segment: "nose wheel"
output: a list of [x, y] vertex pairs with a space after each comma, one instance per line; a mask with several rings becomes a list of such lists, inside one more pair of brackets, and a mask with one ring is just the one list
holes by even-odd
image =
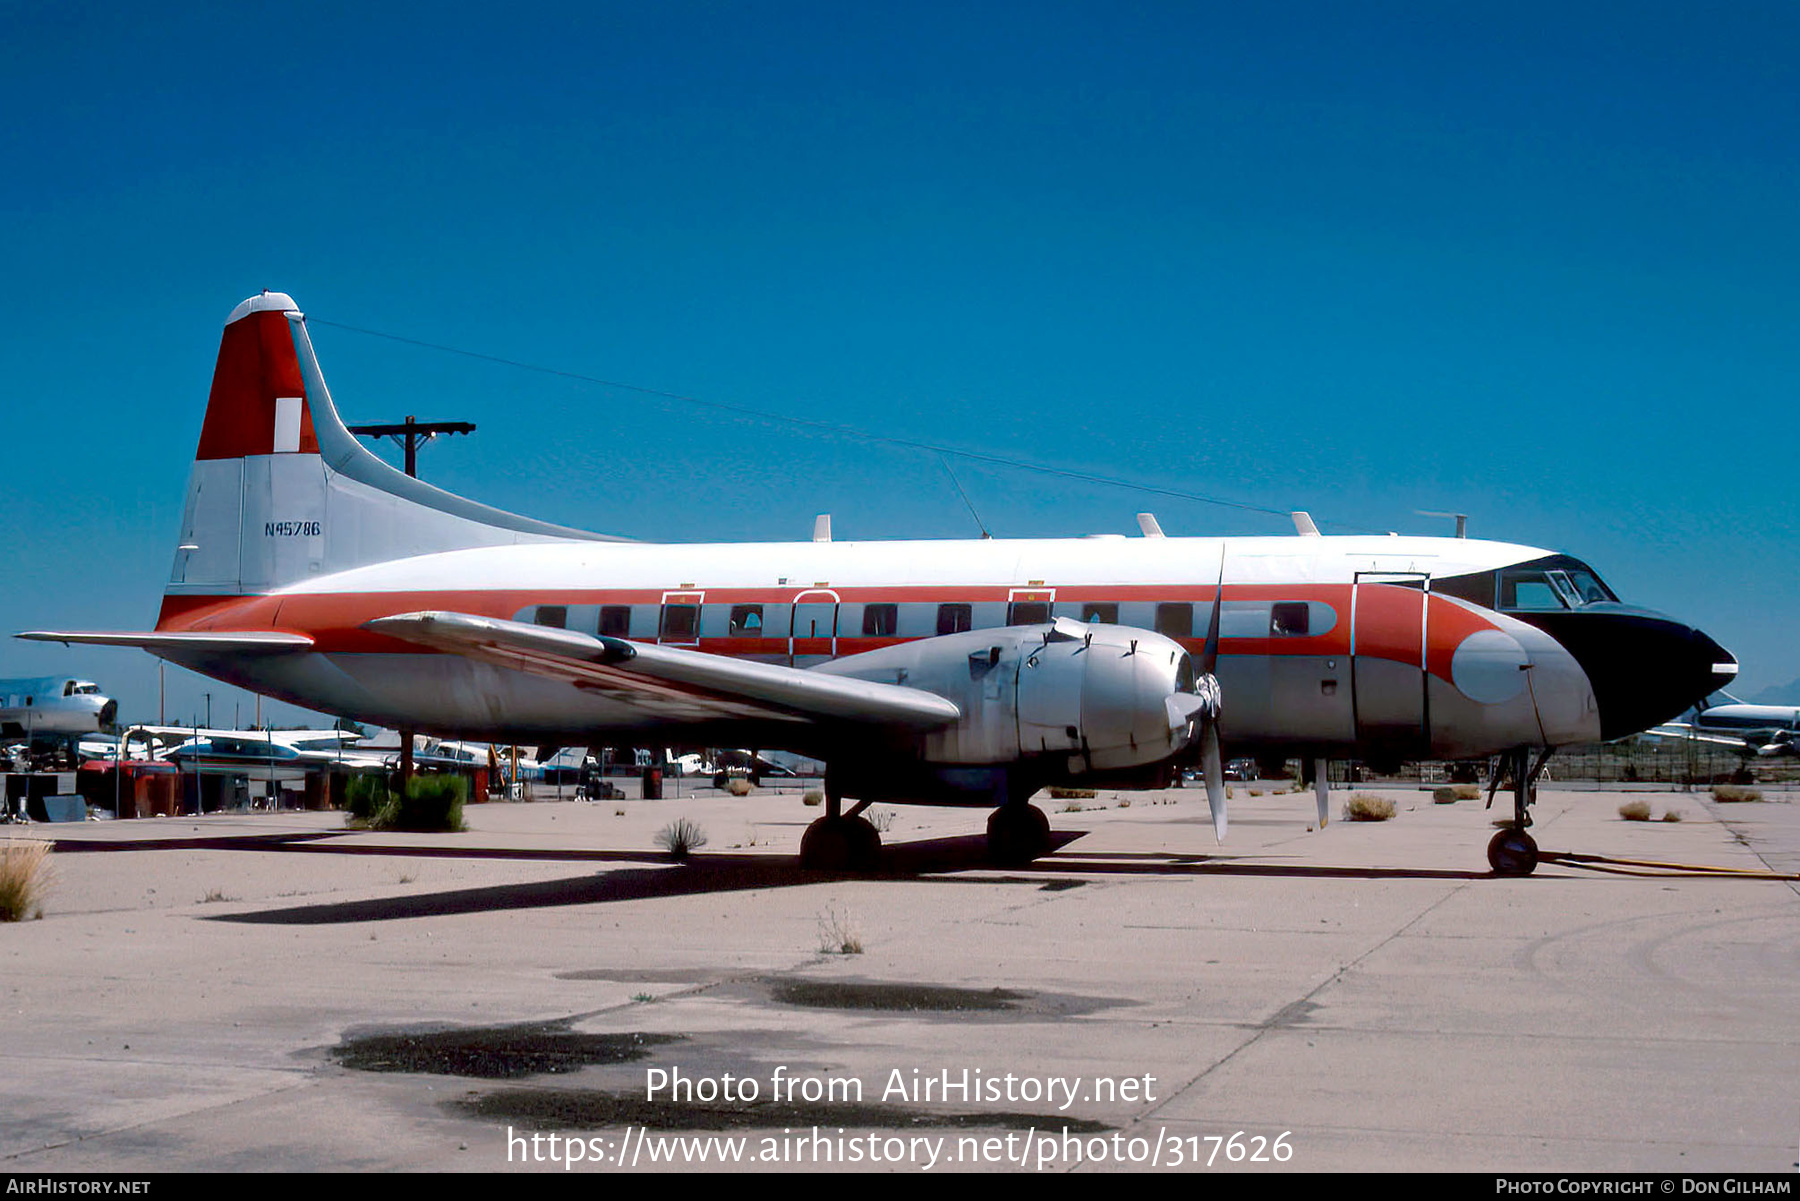
[[[1533, 764], [1530, 747], [1520, 747], [1508, 753], [1513, 784], [1515, 813], [1512, 823], [1495, 834], [1488, 845], [1487, 852], [1490, 867], [1496, 875], [1520, 877], [1532, 874], [1539, 862], [1539, 848], [1527, 829], [1532, 823], [1528, 808], [1535, 799], [1535, 783], [1555, 748], [1545, 748]], [[1501, 778], [1500, 760], [1494, 764], [1488, 798], [1490, 808]]]
[[1534, 871], [1540, 857], [1536, 841], [1523, 829], [1510, 827], [1497, 832], [1488, 845], [1487, 854], [1490, 865], [1496, 876], [1528, 876]]

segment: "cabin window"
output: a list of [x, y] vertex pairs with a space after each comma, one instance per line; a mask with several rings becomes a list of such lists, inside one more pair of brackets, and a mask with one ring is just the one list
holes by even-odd
[[63, 697], [69, 697], [75, 694], [75, 682], [72, 680], [66, 682]]
[[696, 641], [699, 622], [700, 606], [692, 604], [664, 604], [662, 608], [660, 638], [665, 641], [684, 642]]
[[1081, 611], [1081, 621], [1091, 623], [1117, 624], [1118, 620], [1118, 604], [1111, 602], [1092, 602], [1083, 604]]
[[1156, 610], [1155, 623], [1154, 627], [1156, 632], [1172, 638], [1184, 638], [1193, 636], [1193, 607], [1191, 603], [1158, 603]]
[[1307, 602], [1277, 602], [1271, 607], [1270, 634], [1278, 636], [1302, 636], [1309, 634], [1310, 624], [1310, 610]]
[[738, 605], [732, 607], [730, 615], [729, 634], [735, 637], [761, 637], [763, 633], [763, 610], [761, 605]]
[[629, 635], [631, 611], [630, 606], [622, 605], [601, 606], [598, 623], [598, 632], [601, 636], [625, 638]]
[[537, 609], [535, 623], [541, 626], [561, 629], [567, 626], [567, 606], [559, 605], [540, 605]]
[[866, 637], [885, 637], [894, 635], [897, 629], [898, 605], [890, 603], [879, 603], [864, 605], [862, 628], [862, 634]]
[[1050, 603], [1042, 601], [1018, 601], [1009, 603], [1007, 625], [1027, 625], [1047, 623], [1050, 619]]
[[944, 635], [966, 631], [972, 628], [972, 608], [970, 604], [962, 603], [939, 604], [937, 616], [937, 635]]

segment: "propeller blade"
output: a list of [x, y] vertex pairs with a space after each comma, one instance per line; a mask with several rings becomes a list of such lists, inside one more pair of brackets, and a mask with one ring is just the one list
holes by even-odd
[[1315, 762], [1315, 796], [1319, 829], [1323, 829], [1329, 822], [1329, 790], [1328, 765], [1326, 760], [1318, 758]]
[[1217, 727], [1208, 721], [1202, 735], [1202, 763], [1205, 786], [1217, 841], [1223, 843], [1228, 831], [1228, 823], [1222, 755]]
[[1225, 552], [1222, 545], [1219, 576], [1201, 661], [1198, 670], [1201, 675], [1208, 676], [1215, 673], [1218, 656], [1222, 603], [1222, 591], [1225, 557]]

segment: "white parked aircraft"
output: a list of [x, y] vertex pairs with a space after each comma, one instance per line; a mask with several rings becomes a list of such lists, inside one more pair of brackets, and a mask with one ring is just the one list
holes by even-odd
[[116, 702], [102, 695], [96, 683], [66, 677], [37, 677], [31, 678], [0, 679], [0, 740], [28, 740], [40, 737], [63, 737], [97, 732], [112, 724], [117, 712]]
[[140, 647], [208, 675], [314, 709], [445, 736], [515, 743], [750, 746], [787, 749], [826, 761], [828, 814], [807, 831], [802, 860], [819, 866], [869, 862], [879, 837], [857, 814], [873, 800], [994, 806], [989, 847], [1002, 860], [1028, 859], [1048, 848], [1048, 823], [1027, 799], [1046, 784], [1158, 787], [1186, 762], [1204, 761], [1217, 832], [1225, 832], [1220, 738], [1241, 755], [1383, 758], [1511, 756], [1516, 820], [1488, 849], [1497, 872], [1532, 871], [1531, 782], [1554, 747], [1621, 736], [1670, 719], [1735, 676], [1736, 661], [1707, 636], [1674, 619], [1621, 604], [1587, 565], [1538, 548], [1456, 538], [1320, 537], [1307, 519], [1296, 537], [1169, 538], [1146, 516], [1143, 538], [834, 542], [824, 521], [809, 542], [655, 546], [549, 525], [451, 495], [387, 467], [344, 429], [319, 370], [303, 316], [288, 296], [265, 292], [238, 305], [226, 325], [161, 616], [153, 632], [34, 631], [21, 638]]
[[1774, 757], [1800, 754], [1800, 706], [1751, 704], [1739, 701], [1728, 693], [1721, 692], [1715, 697], [1708, 697], [1684, 722], [1670, 722], [1651, 732], [1668, 736], [1687, 737], [1722, 745], [1732, 745], [1763, 757]]

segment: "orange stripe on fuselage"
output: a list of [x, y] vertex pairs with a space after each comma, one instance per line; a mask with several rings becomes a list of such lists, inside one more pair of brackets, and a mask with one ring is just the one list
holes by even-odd
[[[661, 605], [667, 592], [660, 589], [474, 589], [367, 593], [310, 593], [255, 597], [166, 596], [157, 630], [282, 630], [310, 635], [320, 653], [439, 653], [361, 628], [370, 620], [399, 613], [438, 610], [509, 620], [532, 605]], [[1333, 656], [1350, 654], [1351, 585], [1225, 585], [1227, 601], [1314, 601], [1330, 605], [1339, 617], [1330, 630], [1320, 635], [1221, 638], [1220, 654], [1238, 656]], [[1421, 594], [1414, 588], [1364, 584], [1357, 595], [1357, 652], [1417, 666], [1419, 662]], [[1476, 630], [1497, 628], [1494, 623], [1448, 599], [1430, 596], [1428, 670], [1448, 681], [1455, 648]], [[1009, 587], [873, 587], [840, 589], [845, 603], [1006, 602]], [[1068, 587], [1060, 604], [1129, 600], [1190, 601], [1211, 605], [1214, 588], [1134, 585]], [[768, 656], [788, 654], [789, 638], [766, 634], [756, 637], [710, 637], [688, 644], [711, 654]], [[706, 604], [791, 603], [797, 589], [707, 589]], [[865, 637], [857, 633], [836, 636], [840, 656], [916, 640], [904, 637]], [[829, 638], [795, 639], [793, 650], [800, 654], [829, 654]], [[1203, 651], [1204, 633], [1176, 640], [1192, 653]]]

